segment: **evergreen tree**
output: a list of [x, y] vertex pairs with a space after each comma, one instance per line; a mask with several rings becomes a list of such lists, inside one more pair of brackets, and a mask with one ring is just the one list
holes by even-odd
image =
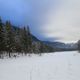
[[40, 43], [40, 51], [42, 54], [45, 50], [45, 46], [41, 41]]
[[14, 51], [15, 49], [15, 41], [14, 36], [13, 32], [14, 34], [13, 29], [11, 23], [8, 21], [6, 21], [6, 50], [9, 54], [9, 57], [11, 57], [10, 53]]
[[22, 36], [21, 32], [22, 32], [20, 28], [17, 28], [15, 31], [15, 51], [19, 53], [22, 52], [22, 48], [21, 39], [21, 34]]
[[32, 39], [30, 31], [29, 26], [27, 26], [27, 32], [28, 44], [28, 52], [33, 52], [32, 45]]
[[78, 49], [80, 52], [80, 39], [78, 42]]
[[28, 52], [28, 42], [27, 31], [25, 27], [24, 27], [22, 32], [21, 35], [22, 35], [21, 39], [22, 49], [25, 54]]
[[42, 44], [38, 41], [39, 42], [34, 42], [33, 44], [33, 48], [32, 48], [34, 53], [36, 54], [40, 53], [40, 44]]
[[4, 30], [1, 18], [0, 19], [0, 52], [4, 51], [5, 50], [5, 46], [4, 35]]

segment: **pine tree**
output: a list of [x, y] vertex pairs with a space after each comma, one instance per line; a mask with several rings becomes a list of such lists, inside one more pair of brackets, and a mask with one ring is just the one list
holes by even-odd
[[0, 19], [0, 52], [4, 51], [5, 50], [5, 46], [4, 35], [4, 30], [1, 18]]
[[21, 32], [22, 37], [21, 35], [21, 41], [22, 49], [25, 54], [28, 52], [28, 40], [26, 28], [24, 26], [22, 33]]
[[32, 39], [30, 31], [29, 26], [27, 26], [27, 31], [28, 43], [28, 52], [32, 52], [33, 51], [32, 46]]
[[21, 32], [22, 32], [20, 28], [17, 28], [15, 31], [15, 51], [19, 53], [22, 51], [22, 47], [21, 40], [21, 34], [22, 36]]
[[78, 42], [78, 49], [80, 52], [80, 39]]
[[39, 54], [41, 52], [40, 49], [41, 45], [40, 47], [41, 43], [39, 41], [38, 42], [34, 42], [33, 45], [33, 51], [35, 54]]
[[13, 29], [11, 23], [8, 21], [6, 21], [6, 51], [9, 53], [9, 57], [11, 57], [11, 54], [10, 53], [14, 51], [15, 49], [15, 41], [14, 36], [13, 32], [14, 34]]

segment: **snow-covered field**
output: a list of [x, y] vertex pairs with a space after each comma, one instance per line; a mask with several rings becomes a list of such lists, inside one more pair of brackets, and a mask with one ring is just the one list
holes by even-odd
[[0, 59], [0, 80], [80, 80], [80, 54], [78, 52], [74, 51], [75, 52], [58, 52], [46, 54], [43, 54], [42, 56], [34, 55], [30, 56], [32, 57], [26, 56], [19, 57], [15, 59], [16, 58], [10, 59], [11, 58], [7, 59]]

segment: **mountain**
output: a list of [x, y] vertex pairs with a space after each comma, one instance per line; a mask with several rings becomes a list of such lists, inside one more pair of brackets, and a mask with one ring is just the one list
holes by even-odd
[[52, 47], [57, 51], [64, 51], [73, 50], [77, 50], [77, 43], [65, 43], [67, 44], [60, 42], [55, 42], [43, 41], [43, 43]]

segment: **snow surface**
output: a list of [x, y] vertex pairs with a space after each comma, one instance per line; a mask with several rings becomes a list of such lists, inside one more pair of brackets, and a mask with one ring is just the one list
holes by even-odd
[[75, 51], [76, 52], [58, 52], [54, 53], [44, 54], [42, 56], [34, 55], [30, 56], [32, 57], [27, 56], [23, 56], [15, 59], [16, 58], [10, 59], [0, 59], [0, 80], [80, 80], [80, 55], [79, 53]]

